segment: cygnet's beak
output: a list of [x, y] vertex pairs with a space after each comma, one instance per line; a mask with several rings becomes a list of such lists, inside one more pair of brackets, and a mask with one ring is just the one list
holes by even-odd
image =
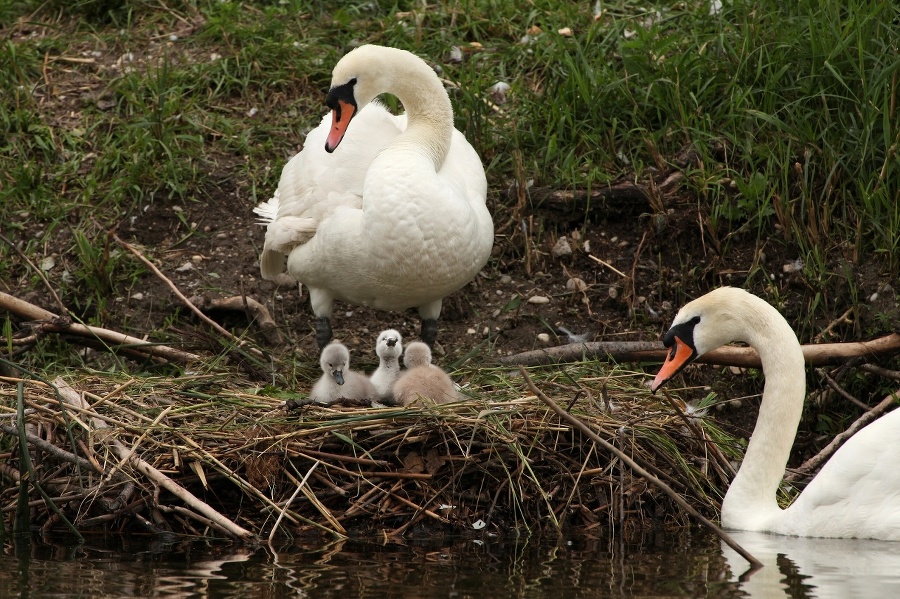
[[342, 372], [342, 370], [333, 370], [332, 375], [335, 381], [338, 385], [343, 385], [344, 383], [344, 378]]
[[394, 347], [398, 341], [397, 338], [389, 337], [387, 339], [386, 337], [386, 342], [389, 347]]

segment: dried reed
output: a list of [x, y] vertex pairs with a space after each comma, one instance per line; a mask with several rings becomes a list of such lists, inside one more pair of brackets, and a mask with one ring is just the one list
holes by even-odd
[[[319, 531], [339, 537], [375, 530], [399, 536], [414, 526], [456, 531], [485, 529], [502, 534], [524, 529], [573, 527], [599, 533], [613, 526], [629, 530], [686, 523], [687, 518], [670, 499], [559, 418], [528, 391], [519, 375], [498, 369], [479, 378], [486, 382], [465, 401], [440, 406], [385, 408], [303, 406], [287, 413], [282, 402], [256, 387], [223, 388], [220, 378], [134, 379], [94, 374], [54, 385], [32, 380], [0, 378], [0, 429], [8, 452], [0, 455], [0, 475], [17, 482], [23, 474], [16, 443], [28, 445], [35, 479], [59, 509], [58, 515], [37, 494], [29, 495], [32, 524], [52, 531], [65, 517], [75, 529], [134, 530], [195, 535], [224, 535], [246, 540]], [[616, 369], [597, 377], [550, 367], [530, 370], [543, 391], [710, 516], [716, 511], [731, 466], [714, 440], [728, 437], [705, 419], [690, 418], [651, 397], [640, 385], [643, 375]], [[23, 388], [29, 436], [16, 435], [15, 410], [18, 385]], [[11, 485], [0, 493], [0, 506], [5, 518], [16, 512], [20, 489]], [[82, 399], [80, 407], [60, 400], [73, 393]], [[582, 364], [586, 370], [601, 368], [596, 364]]]

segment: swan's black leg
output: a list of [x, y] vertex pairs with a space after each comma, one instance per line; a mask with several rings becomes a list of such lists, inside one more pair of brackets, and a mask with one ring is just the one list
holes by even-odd
[[332, 338], [333, 334], [329, 318], [325, 317], [318, 317], [316, 321], [316, 340], [320, 350], [328, 344]]
[[437, 334], [437, 323], [436, 319], [423, 319], [421, 326], [421, 339], [431, 348], [433, 348]]

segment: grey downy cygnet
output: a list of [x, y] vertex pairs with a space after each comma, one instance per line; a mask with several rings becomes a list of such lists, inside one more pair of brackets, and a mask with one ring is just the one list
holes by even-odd
[[370, 380], [374, 387], [377, 400], [386, 405], [395, 405], [395, 399], [393, 393], [393, 387], [401, 372], [399, 360], [402, 353], [402, 337], [396, 330], [390, 329], [381, 332], [377, 338], [375, 351], [379, 358], [379, 366], [371, 375]]
[[404, 364], [407, 369], [399, 377], [394, 386], [394, 397], [399, 404], [406, 406], [422, 398], [426, 398], [438, 404], [451, 402], [459, 399], [454, 383], [442, 369], [435, 365], [431, 364], [431, 351], [427, 344], [420, 342], [412, 342], [407, 346], [403, 358]]
[[334, 342], [325, 346], [321, 352], [320, 363], [323, 373], [313, 387], [310, 393], [310, 400], [318, 403], [331, 404], [340, 399], [355, 400], [372, 400], [375, 396], [375, 391], [370, 380], [363, 374], [349, 369], [350, 357], [349, 351], [343, 343]]

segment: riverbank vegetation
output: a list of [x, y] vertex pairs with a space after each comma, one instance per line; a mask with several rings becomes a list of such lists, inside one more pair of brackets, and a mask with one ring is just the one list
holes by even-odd
[[[254, 534], [347, 533], [364, 520], [391, 535], [425, 524], [469, 531], [479, 519], [492, 532], [547, 525], [589, 530], [686, 522], [672, 502], [554, 416], [498, 357], [580, 338], [655, 341], [682, 303], [724, 283], [749, 288], [782, 309], [804, 343], [860, 340], [900, 330], [896, 277], [900, 274], [900, 116], [900, 8], [891, 2], [791, 3], [698, 0], [678, 3], [463, 0], [443, 2], [177, 1], [19, 0], [0, 5], [0, 291], [51, 311], [59, 318], [40, 326], [3, 304], [0, 474], [10, 486], [0, 496], [5, 522], [28, 500], [33, 524], [49, 530], [65, 526], [222, 534], [222, 528], [137, 469], [136, 456]], [[283, 408], [285, 400], [302, 400], [318, 373], [307, 302], [297, 291], [257, 279], [261, 235], [250, 210], [273, 193], [281, 168], [322, 116], [331, 68], [345, 51], [363, 42], [395, 46], [418, 53], [438, 70], [455, 104], [456, 124], [483, 157], [497, 234], [494, 255], [480, 278], [446, 302], [438, 360], [464, 385], [467, 402], [433, 409]], [[720, 407], [688, 419], [648, 396], [640, 367], [585, 360], [530, 370], [538, 386], [618, 447], [643, 461], [707, 515], [714, 516], [731, 466], [752, 426], [758, 376], [688, 371], [685, 398]], [[884, 357], [819, 368], [810, 374], [811, 398], [795, 459], [799, 463], [896, 388], [897, 358]], [[352, 308], [334, 325], [362, 368], [372, 370], [376, 332], [389, 326], [415, 338], [414, 319]], [[122, 332], [124, 341], [64, 334], [70, 323]], [[53, 386], [60, 378], [91, 406], [67, 407]], [[189, 358], [152, 356], [138, 341], [178, 349]], [[31, 429], [18, 430], [14, 414], [21, 408]]]

